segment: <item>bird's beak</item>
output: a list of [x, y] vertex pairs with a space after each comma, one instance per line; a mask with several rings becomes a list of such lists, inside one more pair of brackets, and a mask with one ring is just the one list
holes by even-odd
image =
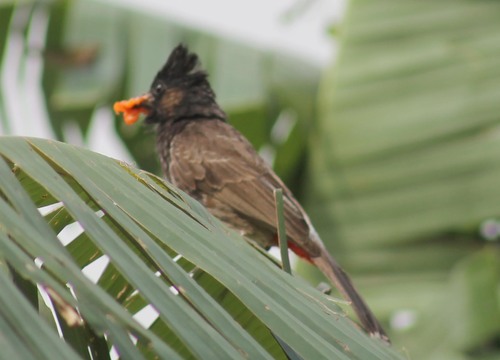
[[151, 109], [153, 101], [153, 97], [150, 93], [146, 93], [146, 94], [126, 100], [115, 102], [113, 108], [116, 114], [123, 113], [124, 121], [127, 125], [134, 124], [138, 119], [141, 114], [149, 115], [151, 113]]

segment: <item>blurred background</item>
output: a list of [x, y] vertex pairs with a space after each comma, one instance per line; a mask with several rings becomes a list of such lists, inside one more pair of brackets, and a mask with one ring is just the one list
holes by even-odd
[[[15, 1], [0, 1], [0, 134], [51, 138], [83, 146], [159, 174], [152, 131], [139, 124], [128, 128], [112, 112], [112, 102], [143, 93], [175, 44], [183, 42], [200, 55], [221, 104], [230, 117], [230, 122], [245, 134], [302, 201], [327, 246], [353, 278], [376, 314], [385, 322], [395, 346], [413, 359], [500, 359], [500, 2], [488, 0], [395, 1], [264, 0], [245, 2], [188, 0], [174, 4], [158, 0], [77, 0]], [[307, 265], [297, 261], [296, 271], [316, 284], [322, 277]]]

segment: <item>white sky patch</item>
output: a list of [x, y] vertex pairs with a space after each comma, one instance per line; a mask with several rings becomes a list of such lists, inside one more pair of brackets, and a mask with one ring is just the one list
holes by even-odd
[[22, 84], [23, 100], [24, 104], [23, 108], [25, 112], [23, 124], [24, 126], [22, 136], [32, 136], [53, 139], [55, 135], [50, 126], [46, 126], [44, 119], [48, 119], [48, 114], [45, 102], [42, 86], [42, 81], [44, 66], [42, 51], [44, 47], [49, 18], [46, 6], [36, 6], [33, 11], [30, 24], [27, 40], [27, 48], [30, 50], [26, 58]]
[[400, 310], [394, 313], [391, 317], [390, 322], [391, 328], [398, 330], [404, 330], [408, 329], [412, 327], [416, 324], [417, 320], [417, 315], [414, 310], [410, 310], [404, 309], [405, 310]]
[[289, 137], [291, 132], [295, 126], [297, 122], [297, 117], [295, 112], [291, 110], [285, 110], [280, 113], [271, 131], [271, 139], [274, 143], [279, 144], [283, 143], [287, 141]]
[[267, 164], [272, 167], [274, 163], [276, 155], [276, 147], [286, 142], [292, 131], [297, 122], [297, 116], [293, 111], [289, 110], [285, 110], [280, 113], [272, 128], [270, 136], [271, 140], [271, 144], [265, 144], [260, 148], [258, 152], [260, 156], [264, 159]]
[[59, 209], [63, 206], [62, 202], [57, 202], [59, 203], [56, 203], [39, 208], [38, 209], [38, 210], [42, 216], [44, 216], [48, 214], [58, 210]]
[[78, 146], [85, 146], [83, 134], [79, 125], [74, 121], [65, 121], [62, 125], [62, 130], [64, 141], [71, 144]]
[[124, 161], [132, 164], [134, 161], [132, 157], [121, 140], [116, 135], [114, 124], [115, 119], [109, 106], [105, 106], [96, 109], [93, 115], [88, 134], [87, 144], [90, 149], [101, 154]]
[[97, 283], [110, 261], [108, 256], [104, 255], [99, 258], [87, 266], [82, 269], [83, 274], [89, 278], [93, 283]]
[[[43, 73], [43, 65], [42, 50], [44, 45], [46, 32], [48, 25], [48, 15], [45, 6], [36, 6], [33, 11], [32, 6], [17, 6], [14, 11], [10, 27], [0, 75], [2, 92], [4, 98], [5, 110], [9, 125], [7, 129], [2, 129], [3, 133], [12, 135], [33, 136], [47, 138], [54, 138], [54, 134], [47, 122], [47, 115], [41, 81]], [[28, 32], [25, 40], [23, 33], [27, 24], [29, 24]], [[26, 56], [25, 49], [30, 49]]]
[[290, 19], [285, 18], [295, 6], [300, 5], [296, 0], [256, 0], [244, 2], [239, 1], [219, 0], [206, 1], [201, 0], [168, 1], [158, 0], [99, 0], [102, 2], [130, 8], [154, 16], [169, 18], [181, 24], [229, 38], [266, 50], [274, 50], [298, 56], [319, 65], [326, 65], [332, 58], [334, 47], [331, 37], [326, 31], [330, 25], [339, 21], [344, 11], [345, 1], [311, 0], [307, 6], [303, 6], [301, 11]]
[[268, 144], [264, 144], [259, 150], [258, 152], [259, 154], [269, 166], [273, 167], [272, 166], [274, 162], [276, 154], [276, 151], [272, 145]]
[[20, 6], [15, 8], [11, 21], [10, 32], [5, 49], [0, 76], [1, 85], [6, 114], [9, 124], [9, 128], [6, 134], [14, 135], [21, 134], [25, 135], [23, 126], [24, 122], [24, 115], [18, 100], [22, 94], [20, 90], [20, 70], [21, 66], [24, 46], [25, 46], [22, 31], [24, 24], [28, 21], [29, 15], [29, 8]]
[[492, 241], [499, 240], [500, 236], [500, 221], [497, 221], [499, 220], [492, 218], [490, 218], [485, 220], [481, 223], [480, 228], [479, 230], [482, 237], [487, 240]]
[[74, 222], [64, 227], [58, 235], [57, 234], [58, 238], [64, 246], [68, 245], [71, 242], [78, 236], [84, 232], [83, 228], [80, 223], [76, 222]]
[[135, 320], [145, 328], [149, 328], [153, 323], [159, 316], [159, 314], [157, 310], [151, 305], [147, 305], [147, 306], [143, 308], [139, 311], [133, 316]]

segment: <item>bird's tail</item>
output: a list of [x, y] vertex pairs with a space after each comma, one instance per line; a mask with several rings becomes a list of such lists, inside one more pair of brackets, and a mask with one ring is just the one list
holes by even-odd
[[330, 255], [326, 249], [324, 249], [319, 257], [311, 258], [312, 261], [323, 273], [337, 288], [345, 298], [351, 302], [352, 307], [364, 328], [371, 336], [379, 338], [389, 343], [389, 339], [379, 322], [359, 294], [348, 276], [334, 259]]

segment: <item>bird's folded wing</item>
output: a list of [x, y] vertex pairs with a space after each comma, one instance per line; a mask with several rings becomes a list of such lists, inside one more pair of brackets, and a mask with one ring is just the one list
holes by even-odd
[[308, 240], [309, 228], [304, 218], [303, 211], [290, 192], [282, 182], [256, 152], [248, 141], [238, 132], [228, 124], [220, 121], [203, 120], [189, 123], [183, 131], [174, 138], [171, 148], [170, 175], [176, 180], [176, 184], [194, 194], [199, 193], [209, 196], [226, 205], [249, 220], [272, 228], [276, 228], [276, 211], [273, 191], [278, 188], [282, 188], [284, 193], [284, 211], [287, 234], [293, 241], [300, 245]]

